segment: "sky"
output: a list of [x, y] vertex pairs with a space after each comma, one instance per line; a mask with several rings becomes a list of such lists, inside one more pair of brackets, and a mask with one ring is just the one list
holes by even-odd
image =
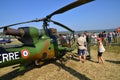
[[[86, 30], [99, 30], [110, 29], [120, 27], [120, 0], [94, 0], [94, 1], [87, 3], [83, 5], [70, 10], [65, 12], [61, 14], [56, 15], [51, 18], [53, 20], [61, 23], [67, 26], [75, 31]], [[75, 1], [77, 0], [0, 0], [0, 27], [15, 23], [27, 21], [36, 19], [37, 18], [43, 18], [48, 15], [57, 10], [58, 9], [62, 8], [62, 7]], [[18, 27], [31, 26], [41, 29], [42, 29], [42, 22], [36, 22], [38, 23], [33, 23], [21, 25], [11, 27], [17, 29]], [[51, 28], [53, 27], [58, 29], [58, 31], [62, 31], [66, 29], [61, 28], [58, 26], [51, 23], [50, 23], [49, 27]]]

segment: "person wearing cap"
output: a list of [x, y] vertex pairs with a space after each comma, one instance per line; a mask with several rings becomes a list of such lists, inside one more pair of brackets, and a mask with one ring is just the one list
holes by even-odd
[[105, 50], [105, 49], [102, 43], [102, 38], [97, 38], [98, 42], [98, 56], [97, 54], [98, 59], [98, 63], [100, 63], [104, 64], [104, 59], [103, 61], [102, 55]]

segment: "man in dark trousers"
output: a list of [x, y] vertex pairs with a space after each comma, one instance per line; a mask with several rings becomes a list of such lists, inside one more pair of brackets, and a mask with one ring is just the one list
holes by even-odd
[[89, 32], [86, 31], [84, 32], [87, 44], [86, 47], [87, 45], [87, 50], [88, 52], [86, 57], [89, 61], [91, 59], [90, 50], [91, 41], [91, 37], [89, 33]]

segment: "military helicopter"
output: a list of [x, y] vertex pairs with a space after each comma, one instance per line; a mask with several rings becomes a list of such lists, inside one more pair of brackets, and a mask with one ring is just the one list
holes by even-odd
[[[59, 9], [43, 18], [39, 19], [32, 20], [24, 22], [17, 23], [5, 26], [0, 27], [0, 29], [3, 29], [3, 33], [6, 35], [10, 35], [14, 36], [17, 40], [21, 42], [23, 44], [20, 46], [8, 47], [6, 48], [2, 46], [1, 48], [0, 46], [0, 68], [12, 65], [19, 64], [20, 64], [20, 68], [19, 71], [21, 71], [25, 69], [25, 64], [29, 62], [34, 61], [36, 65], [40, 65], [44, 63], [46, 61], [52, 59], [58, 59], [65, 55], [67, 51], [69, 51], [73, 50], [70, 44], [65, 43], [59, 44], [59, 40], [58, 42], [59, 36], [56, 34], [58, 33], [56, 29], [54, 28], [48, 28], [49, 22], [51, 22], [55, 24], [60, 26], [60, 27], [64, 28], [69, 31], [73, 34], [73, 39], [74, 37], [74, 31], [68, 27], [60, 23], [53, 20], [51, 20], [52, 16], [63, 13], [71, 9], [79, 6], [86, 3], [93, 1], [94, 0], [78, 0], [64, 7]], [[40, 30], [34, 27], [19, 27], [18, 29], [14, 29], [10, 28], [9, 27], [18, 25], [23, 24], [35, 22], [39, 22], [42, 21], [43, 23], [42, 27], [44, 28]]]

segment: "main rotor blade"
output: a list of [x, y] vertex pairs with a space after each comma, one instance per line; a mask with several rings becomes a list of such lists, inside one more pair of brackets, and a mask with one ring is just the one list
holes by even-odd
[[50, 18], [54, 15], [58, 14], [63, 13], [73, 8], [77, 7], [81, 5], [89, 2], [93, 1], [95, 0], [78, 0], [74, 2], [56, 11], [47, 16], [49, 18]]
[[0, 28], [1, 29], [7, 27], [9, 27], [22, 24], [34, 22], [38, 22], [44, 20], [44, 18], [40, 19], [37, 19], [24, 22], [17, 23], [5, 26], [1, 27]]
[[58, 22], [51, 20], [48, 21], [55, 23], [53, 24], [55, 24], [60, 26], [72, 32], [75, 32], [73, 30], [62, 24]]

